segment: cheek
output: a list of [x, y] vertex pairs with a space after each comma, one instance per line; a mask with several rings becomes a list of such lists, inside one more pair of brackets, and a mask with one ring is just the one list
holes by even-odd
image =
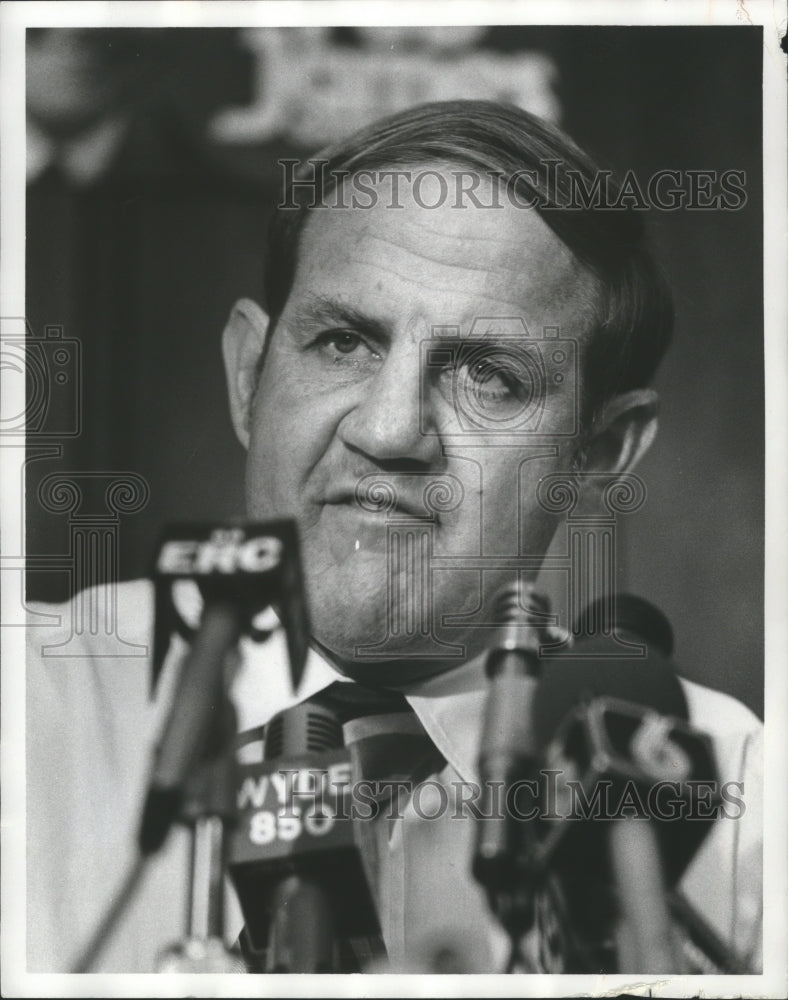
[[304, 421], [295, 417], [286, 406], [278, 405], [274, 399], [256, 404], [253, 414], [246, 474], [248, 511], [251, 516], [285, 516], [293, 512], [293, 504], [298, 498], [298, 484], [312, 460], [309, 451], [314, 445], [314, 434], [307, 433]]
[[299, 515], [305, 506], [311, 480], [333, 442], [337, 423], [336, 415], [327, 398], [322, 399], [304, 391], [305, 387], [296, 379], [288, 378], [286, 372], [269, 370], [261, 380], [253, 406], [246, 475], [247, 508], [250, 516], [267, 517]]
[[565, 471], [566, 462], [563, 456], [546, 454], [550, 446], [540, 445], [532, 449], [503, 447], [475, 450], [472, 461], [458, 462], [454, 469], [466, 489], [466, 498], [457, 522], [469, 551], [478, 535], [478, 547], [486, 556], [513, 554], [519, 550], [521, 554], [540, 554], [549, 544], [557, 523], [555, 515], [540, 504], [537, 493], [541, 479], [552, 473]]

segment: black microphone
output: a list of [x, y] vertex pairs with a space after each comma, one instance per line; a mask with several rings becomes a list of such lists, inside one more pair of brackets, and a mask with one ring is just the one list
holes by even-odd
[[522, 866], [523, 858], [528, 859], [531, 853], [522, 851], [521, 838], [528, 833], [500, 805], [500, 797], [513, 787], [536, 778], [539, 746], [533, 705], [542, 672], [541, 647], [548, 638], [554, 638], [547, 601], [535, 591], [533, 584], [519, 581], [500, 590], [495, 602], [495, 616], [499, 629], [486, 660], [486, 671], [489, 681], [482, 728], [479, 762], [482, 807], [486, 818], [478, 824], [473, 862], [473, 874], [486, 890], [491, 908], [511, 937], [523, 934], [533, 922], [533, 888], [529, 874]]
[[173, 821], [180, 820], [192, 828], [193, 849], [187, 938], [167, 949], [160, 959], [160, 972], [238, 971], [238, 962], [223, 944], [223, 881], [227, 829], [235, 820], [235, 759], [230, 749], [237, 732], [235, 713], [228, 694], [229, 675], [238, 658], [231, 655], [244, 631], [260, 639], [270, 630], [255, 619], [272, 606], [286, 630], [293, 687], [298, 686], [305, 664], [309, 634], [294, 521], [276, 521], [261, 524], [189, 525], [167, 528], [158, 548], [153, 573], [155, 588], [155, 617], [152, 685], [154, 689], [175, 632], [191, 646], [179, 666], [171, 708], [156, 748], [138, 836], [139, 855], [74, 966], [76, 972], [88, 972], [117, 927], [132, 898], [148, 858], [163, 845]]
[[[529, 868], [541, 872], [537, 922], [552, 930], [541, 938], [553, 941], [553, 954], [541, 956], [549, 971], [579, 972], [598, 971], [678, 972], [668, 919], [669, 896], [719, 814], [721, 804], [711, 740], [688, 723], [686, 700], [669, 658], [673, 639], [665, 619], [647, 602], [623, 594], [609, 604], [613, 612], [619, 603], [626, 612], [576, 643], [571, 651], [546, 663], [543, 678], [534, 698], [533, 711], [541, 752], [539, 809], [522, 848], [530, 854]], [[624, 913], [640, 937], [637, 970], [627, 968], [615, 926]], [[633, 656], [609, 659], [611, 629], [633, 649]]]
[[[648, 628], [637, 628], [637, 618], [625, 617], [623, 625], [613, 625], [617, 635], [632, 645], [633, 656], [610, 659], [605, 655], [610, 646], [602, 632], [579, 639], [569, 651], [546, 662], [542, 681], [534, 695], [533, 712], [542, 770], [567, 767], [546, 790], [554, 792], [568, 780], [581, 780], [585, 791], [590, 791], [594, 783], [605, 779], [621, 792], [661, 781], [677, 781], [682, 787], [677, 794], [686, 794], [694, 781], [714, 786], [717, 770], [709, 737], [689, 724], [686, 698], [672, 662], [665, 653], [671, 646], [663, 639], [656, 643]], [[678, 834], [678, 824], [666, 825], [663, 832], [671, 882], [678, 880], [709, 828], [698, 814], [700, 803], [688, 800], [682, 811], [692, 808], [695, 822]], [[645, 620], [661, 614], [645, 601], [624, 595], [615, 598], [611, 607], [641, 605]], [[716, 816], [715, 800], [709, 806], [709, 820]], [[571, 828], [560, 826], [562, 837]], [[570, 793], [580, 786], [570, 786]]]
[[321, 973], [361, 971], [349, 943], [352, 939], [379, 938], [380, 927], [362, 861], [354, 823], [351, 755], [344, 745], [339, 715], [316, 697], [276, 715], [265, 728], [264, 757], [261, 763], [239, 764], [237, 792], [238, 824], [229, 841], [228, 868], [246, 921], [241, 946], [251, 972], [292, 973]]
[[[235, 718], [226, 695], [225, 675], [230, 654], [243, 632], [254, 631], [255, 616], [274, 605], [286, 630], [293, 684], [298, 684], [305, 664], [308, 635], [295, 525], [292, 521], [278, 521], [259, 524], [235, 525], [190, 525], [168, 528], [160, 545], [153, 574], [156, 590], [156, 624], [154, 640], [154, 682], [175, 631], [190, 643], [190, 650], [181, 665], [172, 706], [157, 747], [139, 834], [140, 850], [147, 855], [158, 850], [183, 807], [186, 785], [198, 765], [212, 758], [220, 760], [235, 734]], [[219, 780], [211, 811], [229, 820], [232, 816], [233, 787], [223, 789]]]

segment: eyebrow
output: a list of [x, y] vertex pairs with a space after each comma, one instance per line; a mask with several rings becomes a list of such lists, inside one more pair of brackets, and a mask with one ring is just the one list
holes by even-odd
[[391, 337], [390, 327], [381, 320], [366, 314], [347, 303], [328, 296], [318, 295], [311, 295], [304, 304], [294, 308], [290, 325], [309, 328], [327, 325], [341, 327], [348, 327], [365, 334], [379, 342], [388, 342]]

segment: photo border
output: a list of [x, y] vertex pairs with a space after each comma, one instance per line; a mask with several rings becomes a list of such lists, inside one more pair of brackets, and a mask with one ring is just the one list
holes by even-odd
[[[27, 974], [25, 968], [24, 612], [19, 588], [2, 581], [2, 788], [2, 979], [4, 996], [234, 996], [320, 996], [327, 990], [337, 996], [570, 996], [626, 993], [665, 996], [781, 995], [788, 966], [788, 932], [785, 902], [788, 895], [787, 823], [788, 809], [788, 671], [788, 590], [786, 529], [788, 394], [788, 324], [786, 228], [786, 58], [779, 44], [786, 30], [784, 6], [767, 0], [667, 0], [520, 2], [385, 2], [257, 3], [216, 0], [208, 4], [160, 2], [60, 3], [9, 3], [0, 8], [1, 121], [0, 180], [2, 187], [0, 297], [3, 316], [25, 317], [24, 30], [33, 26], [190, 27], [356, 24], [708, 25], [762, 25], [764, 29], [763, 67], [764, 245], [766, 473], [765, 596], [765, 749], [764, 898], [764, 971], [762, 975], [683, 977], [643, 976], [370, 976], [294, 977]], [[0, 498], [3, 550], [15, 552], [25, 536], [20, 480], [25, 448], [4, 446]], [[21, 412], [18, 384], [3, 371], [3, 412]]]

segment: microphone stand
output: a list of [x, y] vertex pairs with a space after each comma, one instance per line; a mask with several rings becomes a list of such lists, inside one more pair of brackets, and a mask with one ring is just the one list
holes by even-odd
[[618, 972], [641, 974], [681, 974], [687, 970], [677, 967], [682, 963], [672, 941], [670, 916], [659, 843], [651, 820], [622, 817], [613, 821], [609, 834], [609, 849], [620, 913], [616, 933]]
[[236, 823], [236, 763], [233, 746], [237, 728], [234, 709], [224, 688], [206, 755], [186, 782], [179, 820], [189, 827], [191, 840], [190, 879], [185, 937], [163, 951], [157, 962], [156, 972], [177, 973], [243, 973], [247, 971], [242, 957], [226, 946], [224, 936], [224, 879], [227, 857], [227, 833]]

